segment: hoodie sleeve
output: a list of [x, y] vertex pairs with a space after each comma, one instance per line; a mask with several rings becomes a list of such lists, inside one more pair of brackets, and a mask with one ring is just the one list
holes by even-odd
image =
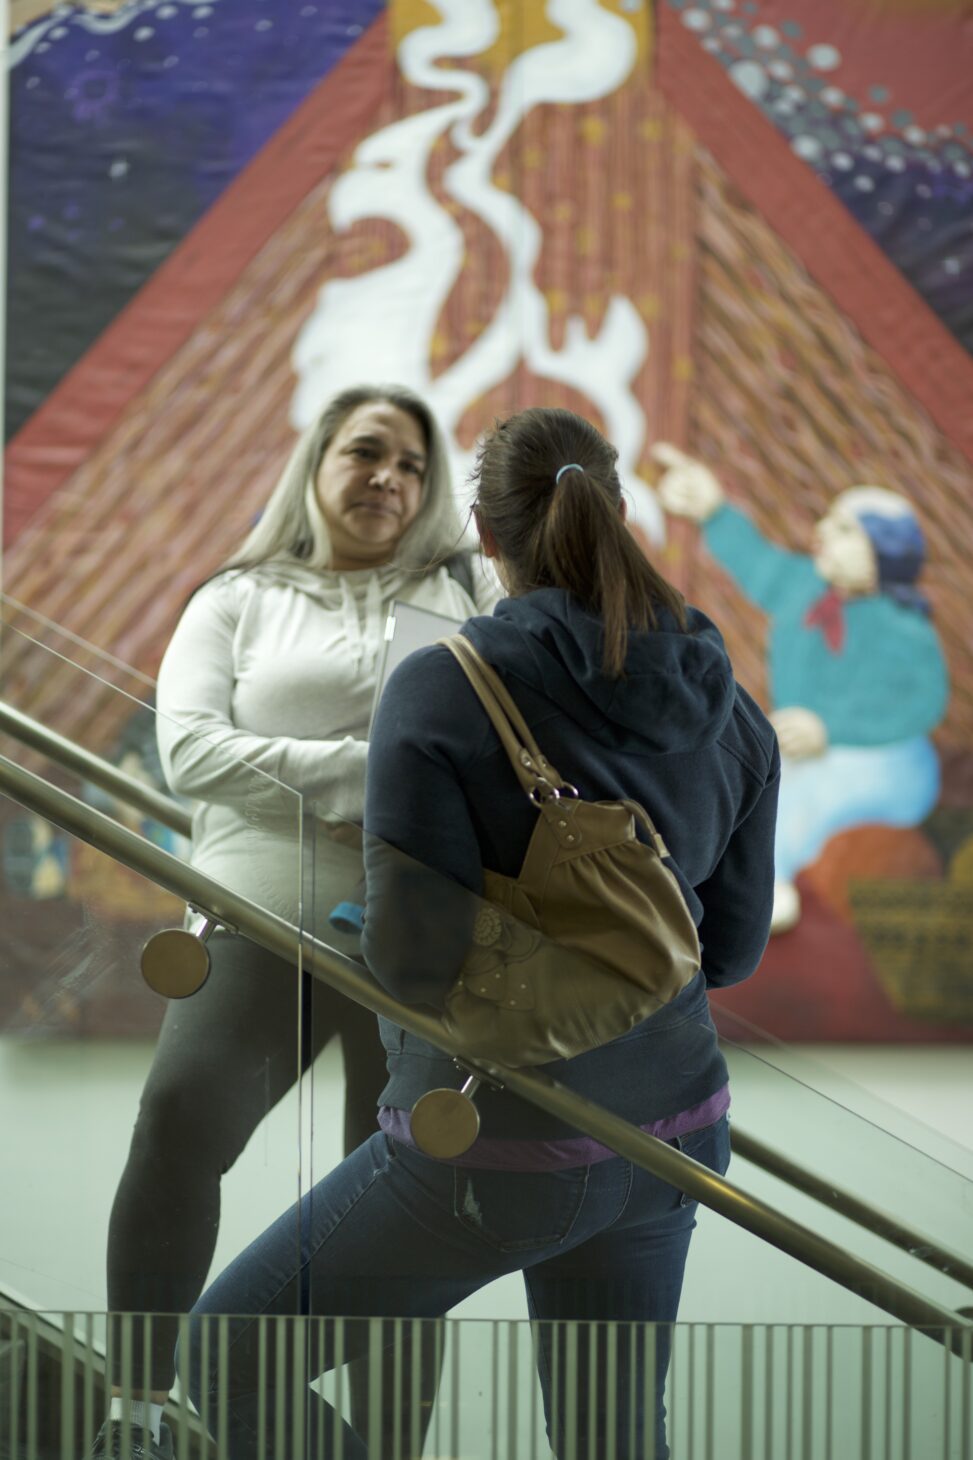
[[201, 589], [188, 604], [168, 646], [159, 672], [157, 702], [157, 736], [162, 767], [170, 789], [191, 799], [243, 807], [257, 817], [278, 812], [296, 816], [298, 791], [345, 819], [360, 823], [367, 743], [348, 737], [338, 740], [317, 740], [253, 734], [238, 727], [233, 720], [235, 640], [240, 608], [239, 584], [217, 580]]
[[459, 672], [445, 649], [433, 647], [412, 653], [393, 673], [383, 694], [372, 731], [366, 786], [365, 822], [366, 916], [361, 947], [370, 970], [387, 991], [406, 1004], [428, 1004], [440, 1009], [466, 955], [483, 881], [479, 843], [459, 779], [444, 745], [430, 726], [429, 703], [450, 702]]
[[702, 947], [702, 967], [708, 988], [727, 987], [747, 979], [757, 968], [769, 938], [774, 886], [774, 844], [781, 760], [775, 741], [767, 780], [745, 817], [736, 827], [712, 875], [695, 889], [704, 910], [699, 930]]

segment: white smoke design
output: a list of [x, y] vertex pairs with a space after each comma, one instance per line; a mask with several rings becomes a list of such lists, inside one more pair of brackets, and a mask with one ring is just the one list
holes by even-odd
[[[446, 58], [479, 55], [497, 39], [500, 22], [492, 0], [434, 0], [442, 21], [406, 35], [397, 57], [403, 76], [416, 87], [456, 93], [454, 99], [379, 130], [358, 147], [352, 166], [334, 185], [330, 202], [331, 223], [338, 232], [363, 219], [385, 218], [399, 226], [410, 246], [400, 259], [351, 279], [328, 280], [297, 339], [292, 360], [298, 378], [291, 409], [292, 424], [302, 430], [332, 393], [357, 380], [399, 380], [427, 397], [452, 443], [457, 481], [466, 477], [471, 460], [455, 443], [455, 428], [469, 404], [508, 377], [521, 360], [535, 373], [572, 387], [595, 404], [616, 447], [634, 521], [654, 538], [662, 538], [662, 518], [653, 493], [636, 472], [647, 423], [631, 386], [650, 349], [647, 329], [633, 302], [623, 295], [612, 296], [599, 332], [591, 337], [581, 316], [568, 318], [562, 348], [552, 347], [547, 303], [533, 279], [544, 234], [520, 199], [490, 181], [498, 156], [533, 107], [546, 103], [575, 104], [607, 97], [626, 81], [636, 60], [637, 42], [632, 25], [592, 0], [548, 0], [546, 13], [564, 36], [518, 54], [504, 74], [493, 120], [480, 136], [474, 124], [489, 104], [489, 89], [483, 77], [439, 64]], [[464, 239], [455, 221], [432, 196], [426, 183], [430, 152], [439, 138], [447, 134], [460, 154], [442, 179], [448, 195], [482, 220], [502, 245], [509, 265], [509, 284], [491, 320], [458, 361], [433, 380], [430, 348], [436, 323], [464, 265]]]

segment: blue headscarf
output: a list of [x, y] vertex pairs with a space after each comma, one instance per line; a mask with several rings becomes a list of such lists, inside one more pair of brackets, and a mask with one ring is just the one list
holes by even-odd
[[842, 494], [842, 504], [848, 508], [867, 534], [876, 556], [878, 571], [878, 590], [905, 607], [929, 616], [932, 610], [928, 597], [915, 585], [925, 561], [926, 547], [924, 535], [914, 512], [905, 498], [881, 488], [858, 487]]

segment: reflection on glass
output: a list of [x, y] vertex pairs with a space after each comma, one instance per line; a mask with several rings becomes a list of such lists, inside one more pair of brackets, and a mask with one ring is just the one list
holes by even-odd
[[[793, 1161], [968, 1260], [970, 1223], [973, 1219], [973, 1170], [969, 1154], [831, 1069], [810, 1052], [784, 1045], [722, 1007], [716, 1016], [734, 1087], [733, 1123], [789, 1156]], [[742, 1185], [952, 1308], [968, 1305], [971, 1297], [965, 1285], [918, 1263], [909, 1251], [901, 1251], [842, 1220], [830, 1208], [789, 1188], [784, 1182], [741, 1162], [734, 1165], [733, 1175]]]
[[[294, 1103], [274, 1110], [299, 1077], [300, 990], [297, 963], [274, 958], [229, 930], [218, 928], [209, 939], [210, 976], [193, 996], [165, 1002], [149, 991], [139, 973], [141, 947], [156, 930], [200, 921], [178, 898], [34, 812], [7, 799], [0, 802], [0, 884], [6, 976], [0, 996], [0, 1080], [9, 1117], [0, 1134], [0, 1161], [16, 1184], [20, 1200], [0, 1213], [0, 1287], [32, 1307], [104, 1308], [107, 1247], [107, 1299], [113, 1310], [165, 1314], [190, 1308], [214, 1259], [222, 1264], [296, 1193], [296, 1124]], [[2, 701], [170, 798], [178, 811], [193, 813], [193, 840], [101, 786], [5, 734], [3, 752], [14, 760], [261, 906], [299, 924], [301, 896], [301, 797], [264, 771], [239, 761], [238, 745], [159, 717], [150, 680], [12, 604], [4, 603]], [[132, 1330], [131, 1371], [153, 1391], [166, 1391], [173, 1379], [174, 1321], [158, 1316], [142, 1351], [143, 1328]], [[273, 1133], [237, 1164], [252, 1134], [272, 1112]], [[177, 977], [197, 945], [174, 943]], [[211, 828], [215, 805], [237, 809], [233, 816]], [[221, 1186], [228, 1214], [220, 1246]], [[194, 799], [201, 792], [222, 798], [216, 804]]]

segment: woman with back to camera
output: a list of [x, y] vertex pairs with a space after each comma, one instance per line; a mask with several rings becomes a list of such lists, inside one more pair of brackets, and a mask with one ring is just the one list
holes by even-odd
[[[702, 969], [679, 996], [628, 1034], [586, 1054], [544, 1066], [552, 1077], [722, 1173], [729, 1162], [727, 1071], [708, 1010], [707, 989], [734, 984], [754, 972], [766, 943], [773, 895], [773, 842], [779, 763], [774, 731], [734, 676], [717, 629], [662, 578], [628, 534], [614, 450], [588, 422], [564, 410], [526, 410], [503, 423], [482, 443], [475, 475], [479, 535], [509, 594], [490, 617], [473, 617], [462, 631], [501, 677], [543, 752], [585, 800], [630, 798], [643, 804], [665, 840], [702, 942]], [[293, 1212], [285, 1215], [232, 1264], [203, 1297], [194, 1313], [190, 1382], [215, 1401], [217, 1378], [199, 1371], [203, 1314], [270, 1314], [298, 1309], [316, 1315], [439, 1316], [500, 1274], [522, 1269], [537, 1336], [539, 1373], [553, 1450], [595, 1460], [612, 1451], [623, 1460], [666, 1455], [663, 1388], [696, 1203], [571, 1127], [504, 1091], [480, 1090], [480, 1137], [452, 1163], [423, 1155], [412, 1141], [408, 1112], [423, 1093], [464, 1079], [447, 1056], [382, 1020], [391, 1074], [382, 1096], [381, 1130], [314, 1188], [304, 1203], [305, 1257], [297, 1269]], [[516, 878], [537, 816], [459, 663], [439, 644], [411, 655], [389, 680], [370, 744], [365, 816], [367, 905], [363, 952], [378, 981], [403, 1002], [441, 1007], [465, 953], [413, 904], [404, 909], [384, 873], [387, 845], [477, 895], [486, 869]], [[229, 1409], [232, 1460], [258, 1454], [257, 1322], [239, 1318], [230, 1324]], [[563, 1369], [553, 1329], [543, 1320], [618, 1320], [615, 1391], [607, 1394], [605, 1369], [589, 1393], [586, 1328], [578, 1329], [578, 1369]], [[626, 1323], [658, 1322], [655, 1413], [643, 1414], [645, 1330]], [[327, 1446], [334, 1417], [312, 1398], [309, 1441]], [[268, 1427], [293, 1396], [264, 1391]], [[364, 1456], [360, 1441], [345, 1432], [345, 1457]]]
[[[297, 790], [308, 812], [330, 811], [334, 842], [323, 820], [315, 825], [313, 898], [321, 936], [350, 953], [358, 941], [323, 928], [323, 916], [361, 877], [360, 850], [348, 845], [362, 821], [367, 731], [388, 608], [395, 598], [459, 619], [494, 602], [499, 590], [476, 554], [442, 567], [461, 537], [442, 434], [424, 402], [405, 388], [360, 386], [334, 396], [298, 443], [259, 521], [227, 565], [193, 595], [166, 650], [158, 685], [158, 732], [164, 769], [171, 789], [195, 800], [192, 865], [287, 919], [298, 923], [302, 890]], [[110, 1221], [107, 1293], [111, 1312], [187, 1313], [203, 1288], [217, 1239], [221, 1180], [259, 1123], [297, 1077], [298, 985], [294, 968], [241, 937], [216, 932], [210, 941], [212, 973], [197, 994], [168, 1006]], [[377, 1098], [385, 1081], [384, 1054], [372, 1012], [304, 976], [301, 1060], [305, 1069], [332, 1037], [341, 1038], [345, 1072], [344, 1148], [350, 1153], [377, 1129]], [[143, 1351], [143, 1325], [134, 1323], [131, 1373], [140, 1403], [126, 1405], [118, 1389], [92, 1456], [119, 1455], [123, 1415], [132, 1423], [133, 1454], [142, 1455], [143, 1426], [151, 1432], [153, 1460], [171, 1455], [172, 1438], [160, 1415], [174, 1377], [175, 1320], [154, 1318], [150, 1353]]]

